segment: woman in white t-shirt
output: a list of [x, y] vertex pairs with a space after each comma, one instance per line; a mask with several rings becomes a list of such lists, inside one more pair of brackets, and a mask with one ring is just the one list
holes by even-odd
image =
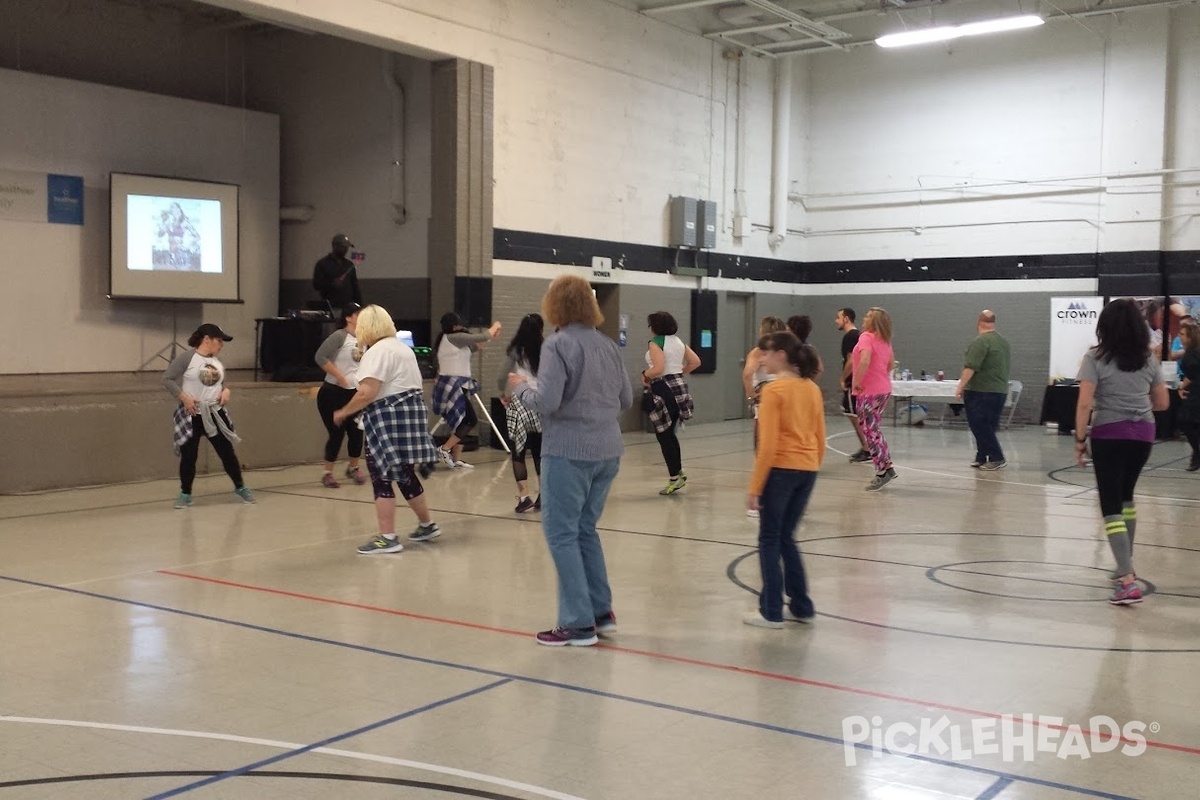
[[173, 416], [173, 436], [176, 453], [181, 457], [179, 471], [181, 490], [174, 506], [177, 510], [192, 507], [192, 492], [201, 437], [208, 438], [234, 485], [235, 492], [243, 503], [254, 504], [252, 492], [244, 485], [240, 465], [233, 446], [239, 439], [226, 409], [231, 391], [224, 385], [225, 369], [218, 357], [225, 343], [233, 339], [215, 324], [206, 323], [199, 326], [188, 340], [189, 350], [175, 358], [164, 373], [164, 387], [179, 403]]
[[438, 376], [434, 386], [432, 404], [434, 413], [441, 417], [451, 433], [437, 454], [440, 462], [451, 468], [472, 468], [472, 465], [462, 460], [462, 441], [479, 421], [467, 395], [478, 392], [478, 385], [471, 376], [471, 357], [478, 349], [499, 336], [502, 323], [494, 322], [486, 333], [473, 334], [466, 329], [456, 312], [447, 312], [440, 320], [441, 330], [433, 347], [438, 363]]
[[648, 316], [648, 324], [653, 338], [649, 341], [646, 356], [647, 369], [642, 371], [642, 382], [647, 391], [642, 400], [656, 434], [669, 474], [669, 482], [659, 495], [670, 495], [682, 489], [687, 480], [682, 467], [681, 448], [676, 434], [679, 424], [693, 416], [693, 402], [685, 377], [701, 365], [698, 355], [676, 335], [678, 328], [677, 322], [669, 312], [659, 311]]
[[327, 338], [317, 350], [314, 360], [327, 374], [317, 394], [317, 409], [328, 433], [324, 451], [324, 472], [321, 484], [328, 488], [338, 488], [339, 484], [333, 475], [333, 466], [338, 457], [343, 440], [347, 440], [348, 464], [345, 475], [359, 485], [367, 481], [358, 464], [363, 450], [363, 431], [352, 419], [338, 426], [333, 423], [333, 412], [349, 403], [357, 389], [356, 331], [358, 315], [362, 307], [351, 301], [341, 309], [341, 326]]
[[390, 315], [381, 306], [369, 305], [358, 314], [357, 329], [360, 358], [357, 369], [358, 387], [352, 399], [332, 415], [334, 423], [340, 425], [360, 412], [366, 440], [366, 461], [373, 489], [380, 533], [357, 550], [364, 555], [399, 552], [404, 548], [395, 533], [395, 495], [390, 484], [394, 481], [418, 520], [418, 527], [408, 537], [410, 541], [426, 541], [440, 535], [440, 528], [431, 518], [423, 487], [413, 466], [419, 465], [423, 475], [428, 475], [428, 466], [437, 458], [436, 447], [427, 430], [428, 412], [423, 399], [421, 374], [414, 352], [400, 340]]

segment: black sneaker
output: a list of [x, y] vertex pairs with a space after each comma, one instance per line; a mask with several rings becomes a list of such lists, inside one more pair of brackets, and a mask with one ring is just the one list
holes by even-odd
[[417, 470], [421, 479], [428, 479], [436, 470], [436, 463], [426, 463], [418, 466]]
[[867, 491], [879, 491], [898, 476], [892, 467], [890, 467], [882, 473], [877, 474], [873, 480], [866, 488]]
[[1191, 472], [1195, 472], [1200, 470], [1200, 458], [1195, 458], [1195, 457], [1191, 459], [1188, 467], [1186, 467], [1186, 471]]
[[868, 451], [860, 449], [857, 453], [853, 454], [849, 458], [850, 463], [863, 463], [868, 462], [872, 459]]
[[533, 509], [535, 511], [541, 511], [542, 505], [541, 501], [540, 492], [539, 494], [534, 502]]
[[534, 501], [527, 496], [525, 496], [520, 498], [518, 503], [514, 509], [515, 513], [525, 513], [534, 509], [535, 505]]

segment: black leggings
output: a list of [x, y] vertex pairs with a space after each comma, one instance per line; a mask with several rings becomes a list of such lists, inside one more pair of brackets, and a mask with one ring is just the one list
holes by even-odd
[[[411, 464], [401, 464], [397, 470], [398, 476], [396, 482], [405, 500], [411, 500], [423, 494], [424, 489]], [[394, 498], [395, 496], [389, 479], [383, 475], [376, 461], [368, 450], [366, 456], [366, 461], [375, 499]]]
[[1191, 447], [1193, 460], [1200, 459], [1200, 420], [1193, 420], [1189, 418], [1180, 421], [1179, 426]]
[[458, 437], [460, 441], [466, 438], [478, 423], [478, 418], [472, 401], [470, 396], [464, 392], [464, 396], [466, 404], [466, 415], [464, 420], [453, 433]]
[[326, 462], [336, 462], [344, 438], [348, 439], [348, 455], [352, 458], [360, 458], [363, 450], [363, 432], [358, 426], [354, 418], [348, 418], [339, 426], [333, 423], [333, 413], [347, 404], [356, 393], [354, 389], [345, 388], [325, 381], [318, 390], [317, 405], [320, 416], [328, 432], [328, 436], [323, 457]]
[[219, 431], [214, 437], [206, 437], [201, 417], [197, 415], [192, 417], [193, 436], [180, 447], [180, 463], [179, 474], [182, 494], [191, 494], [196, 473], [196, 466], [201, 438], [208, 438], [219, 457], [226, 472], [233, 482], [235, 489], [243, 486], [241, 467], [234, 450], [233, 444]]
[[680, 414], [679, 406], [673, 393], [660, 381], [654, 381], [651, 387], [652, 392], [664, 400], [671, 420], [671, 426], [665, 431], [655, 433], [670, 476], [675, 477], [679, 475], [682, 469], [682, 462], [681, 449], [676, 432]]
[[528, 471], [525, 459], [527, 455], [532, 455], [536, 474], [540, 476], [541, 472], [541, 456], [542, 434], [538, 432], [528, 432], [526, 436], [525, 448], [519, 452], [514, 450], [512, 454], [512, 468], [515, 480], [519, 482], [528, 480]]
[[1091, 450], [1102, 515], [1106, 517], [1121, 515], [1123, 506], [1133, 502], [1134, 490], [1141, 472], [1149, 457], [1152, 446], [1149, 442], [1121, 439], [1091, 439]]

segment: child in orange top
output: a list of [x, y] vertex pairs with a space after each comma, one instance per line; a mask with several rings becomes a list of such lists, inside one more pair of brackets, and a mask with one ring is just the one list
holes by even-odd
[[[819, 369], [819, 358], [813, 348], [802, 344], [791, 332], [766, 335], [759, 343], [764, 369], [777, 377], [761, 391], [758, 422], [760, 441], [748, 492], [748, 509], [760, 511], [759, 556], [763, 584], [758, 611], [748, 612], [743, 619], [746, 624], [768, 628], [783, 628], [785, 618], [809, 623], [816, 613], [808, 593], [803, 564], [793, 536], [811, 494], [826, 447], [824, 412], [821, 391], [811, 379]], [[785, 609], [783, 602], [784, 592], [790, 600]]]

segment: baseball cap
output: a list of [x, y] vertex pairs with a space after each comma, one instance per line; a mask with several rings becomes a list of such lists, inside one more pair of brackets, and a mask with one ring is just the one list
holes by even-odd
[[220, 327], [215, 324], [209, 323], [203, 323], [196, 330], [194, 336], [218, 338], [227, 342], [232, 341], [233, 337], [223, 331]]
[[354, 244], [350, 240], [347, 235], [340, 233], [334, 236], [331, 243], [334, 245], [341, 244], [346, 244], [347, 246], [354, 247]]

